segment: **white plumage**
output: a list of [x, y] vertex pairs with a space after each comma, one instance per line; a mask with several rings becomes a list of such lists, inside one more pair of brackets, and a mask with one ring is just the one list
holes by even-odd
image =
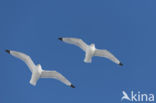
[[61, 74], [55, 71], [49, 71], [43, 70], [40, 64], [36, 65], [34, 63], [31, 58], [27, 55], [23, 53], [15, 51], [10, 50], [6, 50], [7, 53], [11, 54], [11, 55], [20, 59], [26, 63], [32, 73], [31, 79], [30, 81], [30, 85], [31, 83], [34, 87], [39, 79], [40, 78], [52, 78], [56, 79], [60, 81], [68, 86], [73, 87], [71, 88], [75, 88], [75, 86], [71, 84], [72, 83], [68, 80]]
[[76, 38], [59, 38], [59, 40], [60, 40], [67, 43], [75, 45], [79, 47], [86, 53], [85, 56], [84, 62], [89, 63], [93, 62], [92, 61], [92, 57], [95, 56], [104, 57], [112, 61], [117, 64], [122, 65], [120, 66], [124, 65], [111, 53], [107, 50], [103, 50], [97, 49], [95, 48], [95, 44], [88, 45], [84, 42], [83, 41], [83, 40]]

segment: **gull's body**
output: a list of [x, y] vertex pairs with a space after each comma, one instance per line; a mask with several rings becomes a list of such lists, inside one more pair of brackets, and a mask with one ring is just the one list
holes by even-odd
[[88, 45], [80, 39], [76, 38], [59, 38], [59, 40], [60, 40], [67, 43], [75, 45], [81, 48], [85, 53], [85, 55], [84, 62], [89, 63], [93, 62], [92, 61], [92, 57], [95, 56], [104, 57], [112, 61], [117, 64], [122, 65], [123, 65], [113, 54], [106, 50], [102, 50], [98, 49], [95, 48], [95, 44]]
[[87, 46], [86, 51], [84, 62], [89, 63], [93, 62], [92, 61], [92, 57], [94, 56], [95, 52], [96, 49], [94, 44], [89, 45], [91, 46]]
[[20, 59], [26, 63], [32, 73], [31, 79], [30, 81], [30, 85], [31, 83], [34, 87], [39, 79], [40, 78], [53, 78], [58, 80], [62, 82], [68, 86], [73, 87], [71, 88], [75, 88], [71, 83], [71, 82], [67, 80], [64, 76], [59, 73], [55, 71], [51, 71], [43, 70], [40, 64], [36, 65], [34, 63], [29, 56], [23, 53], [15, 51], [10, 50], [6, 50], [7, 53], [11, 54], [11, 55], [16, 57]]

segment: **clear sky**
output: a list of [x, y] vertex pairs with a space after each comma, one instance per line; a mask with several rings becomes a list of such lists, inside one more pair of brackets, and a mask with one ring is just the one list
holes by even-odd
[[[156, 75], [156, 60], [155, 62], [156, 54], [156, 11], [155, 0], [76, 0], [1, 0], [0, 3], [0, 63], [1, 67], [0, 76], [0, 103], [121, 103], [122, 91], [123, 89], [129, 93], [132, 90], [144, 93], [154, 93], [156, 96], [156, 85], [155, 81]], [[31, 56], [35, 64], [41, 64], [44, 70], [56, 70], [68, 78], [76, 87], [73, 89], [56, 80], [50, 79], [40, 79], [35, 88], [28, 83], [31, 77], [31, 73], [26, 65], [21, 61], [5, 53], [5, 49], [17, 50], [25, 53]], [[95, 43], [96, 47], [100, 49], [107, 49], [123, 62], [124, 66], [122, 67], [104, 58], [94, 57], [92, 64], [87, 64], [83, 62], [84, 56], [84, 52], [76, 46], [70, 45], [62, 42], [57, 39], [59, 37], [74, 37], [81, 38], [88, 44]]]

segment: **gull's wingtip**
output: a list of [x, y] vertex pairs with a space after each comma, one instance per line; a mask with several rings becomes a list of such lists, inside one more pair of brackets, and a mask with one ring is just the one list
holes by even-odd
[[70, 87], [75, 88], [75, 86], [71, 84]]
[[7, 49], [7, 50], [4, 51], [10, 54], [10, 50]]
[[119, 65], [122, 66], [124, 65], [120, 62]]
[[59, 37], [61, 38], [57, 38], [61, 41], [63, 41], [63, 38]]

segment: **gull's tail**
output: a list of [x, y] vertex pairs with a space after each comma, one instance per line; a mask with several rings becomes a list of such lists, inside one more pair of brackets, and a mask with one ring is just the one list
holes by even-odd
[[89, 63], [93, 62], [92, 61], [92, 55], [88, 52], [86, 52], [84, 62]]
[[40, 74], [38, 73], [33, 72], [35, 73], [33, 73], [32, 71], [32, 74], [30, 82], [31, 85], [36, 86], [36, 84], [40, 77]]

